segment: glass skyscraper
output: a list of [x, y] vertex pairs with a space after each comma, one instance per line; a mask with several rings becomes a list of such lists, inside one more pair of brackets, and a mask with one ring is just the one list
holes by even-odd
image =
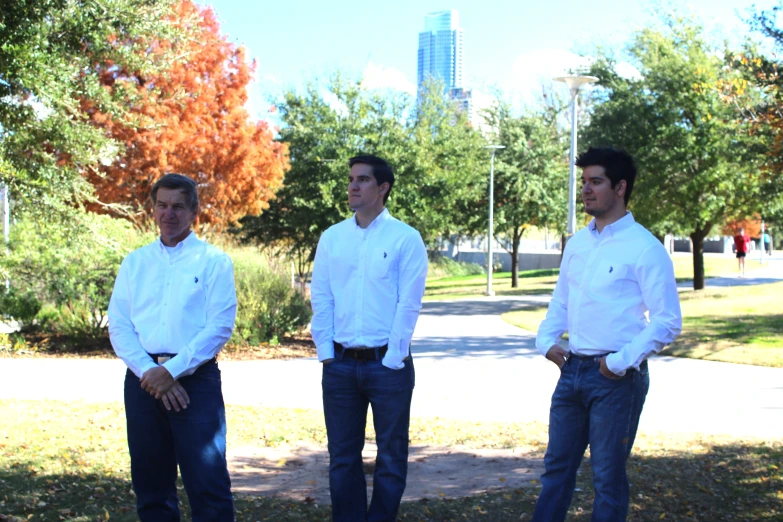
[[443, 82], [445, 92], [462, 87], [463, 77], [463, 29], [459, 27], [459, 15], [457, 10], [449, 10], [429, 13], [425, 17], [425, 30], [419, 33], [417, 78], [417, 85], [419, 90], [428, 78], [435, 78]]

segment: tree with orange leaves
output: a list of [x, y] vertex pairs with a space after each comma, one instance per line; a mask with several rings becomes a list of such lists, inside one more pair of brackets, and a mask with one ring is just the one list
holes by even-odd
[[148, 195], [152, 184], [166, 172], [178, 172], [194, 178], [199, 186], [200, 205], [198, 224], [215, 229], [224, 228], [247, 214], [257, 214], [266, 207], [281, 183], [288, 164], [286, 145], [274, 141], [272, 130], [266, 122], [252, 122], [244, 107], [247, 97], [247, 87], [256, 64], [247, 62], [244, 49], [227, 41], [212, 10], [196, 6], [191, 0], [180, 0], [176, 8], [176, 24], [183, 30], [174, 41], [157, 41], [147, 49], [151, 60], [173, 50], [178, 58], [164, 72], [149, 76], [104, 63], [102, 82], [107, 89], [126, 88], [129, 77], [136, 90], [131, 112], [136, 117], [135, 126], [130, 126], [88, 106], [83, 107], [94, 124], [103, 128], [126, 148], [112, 164], [84, 173], [94, 186], [101, 204], [92, 205], [94, 210], [108, 210], [106, 203], [129, 204], [137, 213], [149, 207]]
[[761, 218], [758, 214], [750, 218], [741, 218], [729, 220], [722, 230], [722, 235], [732, 236], [736, 235], [741, 228], [744, 229], [746, 234], [753, 238], [760, 237], [761, 233]]

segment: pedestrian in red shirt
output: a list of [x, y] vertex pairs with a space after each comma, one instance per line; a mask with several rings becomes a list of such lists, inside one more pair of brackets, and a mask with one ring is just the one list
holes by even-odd
[[740, 273], [740, 277], [744, 277], [745, 273], [745, 258], [750, 249], [750, 237], [745, 234], [744, 228], [740, 228], [739, 233], [734, 236], [736, 255], [738, 262], [738, 268]]

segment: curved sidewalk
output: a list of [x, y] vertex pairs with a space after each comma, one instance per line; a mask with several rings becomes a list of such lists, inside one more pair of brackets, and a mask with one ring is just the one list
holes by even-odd
[[[550, 398], [557, 379], [558, 369], [535, 351], [533, 334], [505, 323], [498, 314], [533, 301], [546, 302], [544, 297], [520, 297], [425, 302], [414, 342], [416, 381], [412, 411], [413, 416], [455, 418], [478, 421], [547, 421]], [[783, 422], [783, 369], [751, 366], [659, 356], [650, 361], [651, 384], [640, 427], [644, 431], [724, 433], [739, 436], [780, 437]], [[98, 402], [121, 401], [124, 366], [119, 360], [39, 359], [7, 359], [0, 359], [0, 399], [81, 400]], [[226, 403], [321, 409], [320, 366], [314, 359], [259, 361], [227, 361], [221, 363]]]

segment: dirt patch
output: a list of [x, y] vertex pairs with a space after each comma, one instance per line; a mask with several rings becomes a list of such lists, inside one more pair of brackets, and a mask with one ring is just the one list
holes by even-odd
[[[477, 449], [456, 447], [412, 446], [410, 450], [407, 486], [403, 500], [412, 501], [427, 498], [452, 498], [473, 496], [484, 492], [529, 487], [536, 484], [543, 470], [543, 460], [514, 449]], [[241, 494], [284, 497], [323, 505], [330, 504], [328, 474], [329, 457], [325, 447], [302, 444], [294, 447], [274, 448], [240, 447], [228, 452], [233, 492]], [[374, 470], [376, 449], [375, 444], [366, 444], [363, 456], [369, 496], [372, 491], [372, 474]]]

